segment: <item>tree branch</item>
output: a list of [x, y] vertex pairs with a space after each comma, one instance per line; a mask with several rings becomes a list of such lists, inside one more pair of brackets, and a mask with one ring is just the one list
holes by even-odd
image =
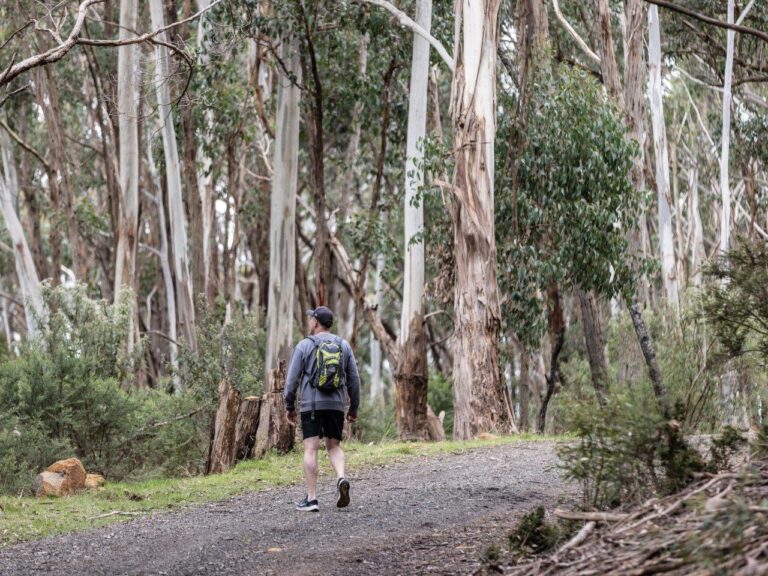
[[437, 52], [453, 73], [455, 66], [454, 61], [440, 42], [407, 15], [389, 2], [385, 0], [358, 0], [381, 7], [393, 14], [400, 24], [415, 33], [423, 37]]
[[599, 56], [593, 51], [590, 48], [565, 18], [561, 11], [557, 0], [552, 0], [553, 7], [557, 18], [560, 23], [571, 36], [586, 55], [597, 64], [600, 65], [601, 61]]
[[53, 171], [52, 167], [42, 155], [30, 145], [23, 140], [16, 132], [12, 130], [4, 120], [0, 118], [0, 125], [20, 147], [35, 157], [44, 167], [47, 173], [51, 174]]
[[[156, 36], [164, 32], [194, 20], [223, 1], [215, 0], [206, 7], [187, 18], [170, 24], [161, 28], [136, 37], [119, 40], [103, 40], [80, 37], [88, 9], [93, 5], [104, 2], [106, 0], [83, 0], [79, 6], [75, 23], [67, 39], [57, 46], [40, 54], [34, 55], [8, 67], [0, 76], [0, 86], [5, 85], [19, 75], [33, 68], [55, 62], [64, 57], [75, 45], [82, 44], [98, 46], [108, 46], [113, 47], [150, 42], [163, 45], [179, 54], [181, 51], [176, 47], [155, 39]], [[184, 59], [190, 61], [187, 54]]]
[[646, 2], [690, 17], [705, 23], [718, 27], [753, 36], [762, 40], [768, 43], [768, 33], [755, 29], [735, 24], [731, 24], [699, 13], [695, 11], [664, 0], [643, 0]]

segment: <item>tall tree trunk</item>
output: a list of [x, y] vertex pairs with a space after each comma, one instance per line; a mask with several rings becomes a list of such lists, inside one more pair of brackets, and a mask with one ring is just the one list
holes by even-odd
[[[429, 43], [421, 36], [414, 33], [410, 83], [406, 153], [404, 215], [404, 277], [400, 335], [399, 339], [401, 362], [396, 371], [395, 386], [396, 390], [398, 430], [401, 438], [424, 438], [427, 433], [426, 413], [428, 370], [426, 359], [426, 336], [423, 324], [424, 262], [424, 240], [413, 240], [423, 231], [424, 219], [423, 204], [417, 197], [424, 182], [423, 163], [423, 145], [426, 129], [429, 74]], [[432, 10], [432, 0], [418, 0], [416, 4], [416, 23], [429, 33], [431, 28]], [[413, 326], [418, 332], [412, 339], [409, 332]]]
[[[174, 95], [181, 98], [180, 114], [183, 144], [183, 167], [182, 175], [186, 192], [184, 199], [189, 221], [189, 265], [192, 283], [192, 294], [196, 305], [200, 303], [198, 299], [202, 296], [204, 300], [211, 301], [213, 286], [210, 282], [211, 270], [211, 240], [213, 205], [213, 197], [211, 172], [212, 162], [207, 151], [210, 147], [213, 119], [211, 110], [206, 108], [202, 128], [195, 123], [193, 103], [188, 92]], [[196, 41], [201, 67], [207, 66], [209, 61], [206, 22], [206, 13], [198, 19]], [[172, 44], [181, 44], [189, 41], [189, 26], [185, 24], [172, 29], [168, 33]], [[179, 21], [175, 3], [165, 1], [167, 21], [172, 22]], [[197, 0], [198, 10], [207, 8], [209, 0]], [[191, 8], [189, 2], [185, 2], [182, 17], [188, 16]], [[198, 146], [197, 134], [199, 127], [202, 134], [203, 145]]]
[[652, 4], [648, 9], [649, 47], [649, 90], [655, 158], [658, 211], [659, 241], [662, 264], [662, 283], [667, 302], [679, 313], [679, 305], [678, 284], [670, 201], [669, 165], [667, 139], [662, 96], [661, 53], [660, 27], [658, 6]]
[[[52, 66], [45, 66], [37, 70], [37, 101], [43, 111], [50, 159], [49, 182], [52, 201], [57, 208], [63, 208], [63, 213], [54, 213], [54, 224], [50, 233], [55, 236], [56, 250], [60, 251], [61, 229], [58, 219], [63, 216], [66, 222], [67, 238], [70, 258], [78, 280], [88, 283], [87, 270], [83, 265], [84, 258], [78, 229], [74, 214], [75, 210], [74, 193], [69, 172], [69, 164], [66, 152], [68, 148], [64, 137], [59, 93], [56, 81], [52, 74]], [[53, 272], [56, 283], [61, 272], [59, 257], [59, 265]], [[47, 40], [41, 44], [47, 46]], [[39, 37], [44, 35], [40, 32]]]
[[453, 187], [454, 201], [451, 209], [457, 270], [454, 297], [455, 332], [454, 337], [454, 439], [468, 439], [482, 432], [515, 429], [514, 422], [509, 422], [504, 406], [503, 389], [504, 382], [499, 360], [498, 339], [501, 322], [496, 266], [496, 253], [494, 223], [494, 164], [497, 38], [499, 0], [456, 0], [455, 49], [456, 61], [452, 89], [452, 105], [454, 136], [453, 146], [456, 153]]
[[281, 58], [291, 73], [296, 75], [296, 82], [285, 76], [278, 76], [276, 136], [274, 151], [270, 217], [270, 256], [267, 325], [267, 354], [264, 366], [268, 377], [270, 371], [278, 367], [280, 359], [287, 362], [292, 340], [292, 315], [294, 306], [296, 263], [296, 201], [298, 166], [300, 111], [300, 91], [296, 83], [301, 81], [301, 72], [299, 63], [298, 42], [285, 39], [281, 45]]
[[[342, 186], [338, 211], [338, 227], [337, 236], [344, 241], [345, 237], [345, 230], [352, 201], [358, 169], [357, 160], [362, 132], [362, 122], [361, 118], [364, 107], [362, 100], [357, 100], [353, 109], [351, 118], [352, 134], [349, 140], [345, 154], [345, 163], [346, 169]], [[336, 281], [332, 306], [338, 319], [337, 333], [344, 335], [348, 340], [352, 338], [356, 316], [354, 300], [346, 289], [340, 283]], [[362, 83], [367, 77], [369, 35], [366, 33], [361, 37], [358, 52], [358, 63], [359, 79]], [[332, 273], [335, 279], [338, 274], [338, 262], [333, 258], [332, 263]]]
[[[119, 169], [120, 195], [114, 289], [115, 301], [119, 299], [123, 288], [134, 289], [138, 227], [139, 200], [138, 195], [139, 164], [138, 101], [136, 69], [136, 45], [125, 45], [118, 48], [118, 98], [119, 128]], [[137, 19], [138, 5], [137, 0], [120, 0], [120, 26], [119, 39], [123, 40], [132, 37], [137, 27]], [[129, 314], [128, 347], [129, 354], [134, 348], [135, 312]], [[130, 308], [135, 311], [136, 303], [134, 298]]]
[[[730, 226], [730, 207], [729, 166], [730, 133], [734, 52], [734, 37], [736, 33], [732, 30], [727, 30], [726, 62], [724, 80], [722, 116], [722, 128], [720, 168], [721, 216], [720, 241], [720, 254], [727, 254], [729, 250]], [[734, 0], [728, 0], [727, 7], [727, 20], [729, 24], [734, 24]]]
[[[639, 152], [633, 160], [630, 178], [637, 194], [642, 194], [645, 187], [644, 168], [644, 159], [645, 119], [644, 114], [646, 69], [645, 58], [644, 31], [646, 24], [646, 6], [644, 0], [625, 0], [625, 14], [627, 33], [627, 48], [624, 90], [628, 136], [637, 143]], [[649, 252], [646, 216], [643, 208], [637, 227], [629, 232], [630, 245], [634, 258], [646, 258]], [[650, 287], [647, 275], [643, 274], [640, 280], [640, 298], [643, 303], [648, 303], [650, 298]]]
[[537, 433], [544, 434], [548, 405], [557, 388], [560, 379], [559, 360], [565, 342], [565, 325], [560, 295], [557, 285], [553, 283], [548, 290], [549, 309], [548, 318], [548, 334], [551, 344], [550, 367], [549, 374], [546, 375], [546, 390], [541, 403], [537, 424]]
[[[171, 74], [168, 50], [165, 46], [156, 45], [156, 88], [164, 152], [170, 226], [172, 240], [173, 264], [176, 289], [175, 293], [179, 312], [179, 321], [187, 344], [193, 352], [197, 349], [193, 287], [189, 267], [187, 244], [186, 218], [183, 201], [180, 163], [171, 106], [172, 101], [168, 84]], [[165, 26], [162, 0], [150, 0], [150, 8], [152, 27], [157, 30]], [[161, 41], [166, 42], [166, 33], [160, 33], [157, 38]]]
[[599, 29], [598, 34], [600, 50], [600, 60], [603, 82], [609, 95], [617, 101], [622, 109], [624, 108], [624, 100], [616, 57], [613, 39], [611, 15], [610, 9], [609, 0], [596, 0], [598, 20], [597, 22]]
[[[18, 194], [18, 190], [13, 190], [8, 186], [15, 183], [14, 179], [8, 176], [8, 167], [6, 173], [0, 177], [0, 208], [12, 245], [15, 261], [16, 272], [23, 301], [28, 334], [34, 336], [40, 333], [40, 322], [45, 323], [47, 319], [47, 315], [41, 295], [39, 279], [32, 255], [26, 240], [25, 234], [15, 209], [13, 200]], [[3, 147], [3, 156], [7, 155], [12, 160], [12, 151], [5, 146], [9, 144], [6, 139], [0, 139], [0, 143]]]
[[[371, 358], [370, 396], [373, 401], [383, 400], [382, 362], [382, 348], [381, 344], [372, 332], [371, 335], [371, 346], [370, 350]], [[376, 261], [376, 275], [374, 283], [374, 299], [376, 307], [376, 314], [380, 316], [383, 303], [383, 295], [384, 295], [382, 275], [384, 271], [385, 258], [383, 254], [378, 254]]]
[[600, 405], [605, 407], [609, 383], [609, 373], [604, 351], [605, 342], [603, 336], [597, 299], [594, 291], [586, 292], [579, 287], [577, 291], [582, 313], [582, 321], [592, 380], [598, 401]]
[[520, 410], [520, 430], [523, 432], [527, 431], [529, 427], [530, 380], [529, 375], [529, 353], [522, 344], [520, 347]]
[[177, 317], [176, 308], [176, 289], [174, 285], [173, 276], [169, 259], [169, 245], [167, 237], [167, 231], [164, 204], [162, 200], [162, 188], [159, 175], [152, 156], [150, 142], [147, 138], [147, 165], [156, 190], [152, 198], [157, 212], [160, 243], [158, 252], [167, 301], [166, 308], [166, 314], [168, 325], [168, 351], [169, 361], [173, 374], [173, 384], [175, 394], [182, 393], [181, 383], [178, 373]]
[[307, 121], [310, 151], [309, 178], [314, 197], [316, 240], [314, 250], [317, 301], [319, 305], [328, 305], [334, 281], [329, 244], [329, 232], [326, 217], [326, 197], [324, 165], [325, 156], [323, 120], [324, 116], [324, 96], [313, 39], [314, 32], [311, 28], [308, 17], [302, 7], [301, 12], [304, 26], [307, 55], [301, 54], [302, 71], [305, 82], [311, 86], [311, 98], [308, 110]]
[[408, 332], [408, 339], [403, 342], [403, 350], [399, 355], [399, 361], [395, 371], [396, 420], [400, 440], [426, 440], [429, 436], [427, 413], [427, 381], [428, 377], [427, 356], [427, 338], [422, 314], [417, 312], [413, 317]]
[[692, 283], [697, 288], [701, 286], [701, 267], [705, 257], [705, 253], [703, 239], [703, 228], [701, 218], [699, 203], [699, 194], [698, 167], [694, 162], [689, 170], [688, 185], [689, 207], [689, 226], [691, 227], [690, 238], [690, 247], [691, 261], [690, 266], [692, 277]]

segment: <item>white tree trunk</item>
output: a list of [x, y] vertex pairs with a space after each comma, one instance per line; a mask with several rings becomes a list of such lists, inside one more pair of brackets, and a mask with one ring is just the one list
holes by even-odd
[[649, 92], [655, 156], [658, 208], [658, 219], [662, 268], [663, 287], [668, 303], [679, 312], [679, 302], [677, 268], [674, 245], [674, 237], [670, 207], [669, 159], [662, 96], [660, 28], [658, 7], [652, 4], [648, 9], [649, 43]]
[[[404, 277], [400, 337], [401, 346], [407, 341], [410, 322], [416, 314], [422, 313], [424, 285], [424, 241], [412, 241], [423, 229], [424, 219], [423, 204], [420, 200], [416, 200], [418, 193], [424, 182], [423, 163], [423, 144], [426, 130], [428, 85], [429, 79], [429, 43], [420, 35], [414, 33], [410, 84], [406, 152], [404, 221], [405, 237]], [[416, 4], [416, 22], [427, 32], [431, 30], [432, 0], [418, 0]]]
[[[381, 344], [371, 332], [371, 379], [370, 396], [372, 400], [376, 401], [382, 398], [383, 393], [382, 370], [382, 353]], [[374, 282], [374, 296], [376, 307], [376, 313], [380, 316], [383, 303], [383, 295], [384, 295], [382, 274], [384, 270], [385, 258], [383, 254], [378, 254], [376, 260], [376, 276]]]
[[701, 218], [699, 203], [699, 193], [698, 168], [695, 163], [690, 168], [688, 184], [688, 190], [690, 204], [689, 211], [689, 219], [691, 230], [690, 236], [691, 238], [690, 250], [691, 254], [691, 269], [693, 285], [698, 288], [701, 286], [701, 267], [705, 256], [705, 252], [703, 240], [703, 228]]
[[[279, 359], [287, 360], [292, 342], [292, 316], [294, 300], [296, 263], [295, 216], [299, 143], [300, 103], [300, 91], [296, 84], [281, 74], [278, 78], [277, 109], [271, 198], [270, 241], [270, 265], [267, 322], [267, 352], [265, 364], [265, 372], [278, 368]], [[281, 44], [281, 59], [300, 82], [300, 68], [298, 44], [295, 40], [285, 40]]]
[[[115, 300], [117, 300], [123, 287], [133, 288], [137, 239], [138, 215], [139, 148], [138, 139], [138, 98], [136, 70], [136, 45], [126, 45], [118, 47], [118, 81], [119, 171], [120, 194], [118, 239], [115, 276]], [[137, 24], [137, 0], [120, 0], [120, 24], [119, 39], [123, 40], [132, 37]]]
[[[160, 241], [160, 246], [158, 252], [167, 301], [167, 307], [166, 311], [168, 324], [169, 360], [173, 373], [173, 385], [175, 394], [180, 394], [182, 389], [178, 371], [178, 361], [176, 296], [176, 288], [174, 284], [168, 253], [169, 252], [166, 228], [165, 210], [162, 200], [162, 189], [160, 180], [154, 160], [152, 156], [150, 139], [147, 139], [147, 160], [150, 174], [155, 186], [155, 194], [150, 196], [157, 210]], [[151, 323], [147, 322], [148, 328]]]
[[0, 142], [2, 146], [2, 152], [7, 161], [5, 173], [0, 179], [0, 209], [12, 244], [18, 281], [23, 301], [28, 333], [33, 336], [39, 334], [40, 328], [38, 321], [46, 322], [47, 316], [40, 291], [40, 284], [34, 261], [25, 236], [24, 231], [14, 206], [14, 200], [19, 191], [11, 186], [16, 186], [15, 169], [7, 139], [3, 138]]
[[[156, 50], [157, 61], [156, 66], [156, 89], [163, 142], [170, 222], [172, 241], [174, 271], [180, 323], [188, 346], [194, 351], [197, 347], [195, 327], [195, 316], [192, 280], [189, 270], [186, 217], [183, 205], [180, 162], [171, 105], [172, 101], [168, 84], [171, 76], [169, 53], [165, 46], [157, 45]], [[151, 21], [153, 29], [162, 29], [165, 25], [162, 0], [150, 0]], [[157, 38], [161, 41], [166, 42], [166, 33], [160, 33]]]
[[[732, 88], [734, 52], [734, 37], [736, 33], [732, 30], [727, 30], [726, 62], [723, 94], [722, 125], [722, 145], [720, 163], [720, 180], [722, 211], [721, 216], [720, 243], [720, 252], [726, 255], [729, 249], [730, 225], [730, 200], [729, 177], [729, 158]], [[728, 24], [734, 24], [734, 0], [728, 0], [727, 15]]]
[[454, 298], [454, 316], [455, 320], [453, 382], [455, 415], [454, 420], [454, 439], [466, 439], [485, 431], [515, 429], [512, 415], [506, 413], [502, 392], [503, 380], [499, 358], [498, 341], [501, 319], [496, 267], [496, 253], [494, 223], [494, 160], [496, 97], [496, 73], [499, 0], [456, 0], [455, 49], [456, 61], [452, 87], [453, 145], [456, 155], [452, 192], [454, 196], [451, 208], [456, 259], [456, 278]]

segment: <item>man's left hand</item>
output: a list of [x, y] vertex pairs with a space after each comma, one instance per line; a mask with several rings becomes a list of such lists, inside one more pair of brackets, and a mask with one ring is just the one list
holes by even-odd
[[295, 411], [286, 411], [286, 415], [287, 419], [292, 425], [296, 425], [297, 421], [297, 416]]

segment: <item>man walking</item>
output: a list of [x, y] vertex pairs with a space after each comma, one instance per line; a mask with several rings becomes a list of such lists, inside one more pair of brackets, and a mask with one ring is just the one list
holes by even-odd
[[300, 391], [300, 408], [304, 450], [303, 461], [307, 493], [304, 499], [297, 504], [297, 510], [314, 512], [319, 511], [317, 496], [318, 454], [321, 438], [325, 438], [325, 443], [330, 460], [337, 476], [337, 507], [342, 508], [348, 506], [350, 499], [350, 483], [345, 477], [345, 457], [340, 445], [344, 426], [345, 387], [349, 393], [350, 405], [346, 419], [350, 422], [356, 421], [360, 397], [360, 381], [355, 359], [351, 347], [346, 341], [330, 332], [334, 319], [332, 311], [326, 307], [322, 306], [307, 312], [310, 317], [310, 335], [298, 343], [294, 351], [289, 367], [285, 389], [285, 401], [288, 420], [294, 424], [297, 420], [295, 406], [297, 389]]

